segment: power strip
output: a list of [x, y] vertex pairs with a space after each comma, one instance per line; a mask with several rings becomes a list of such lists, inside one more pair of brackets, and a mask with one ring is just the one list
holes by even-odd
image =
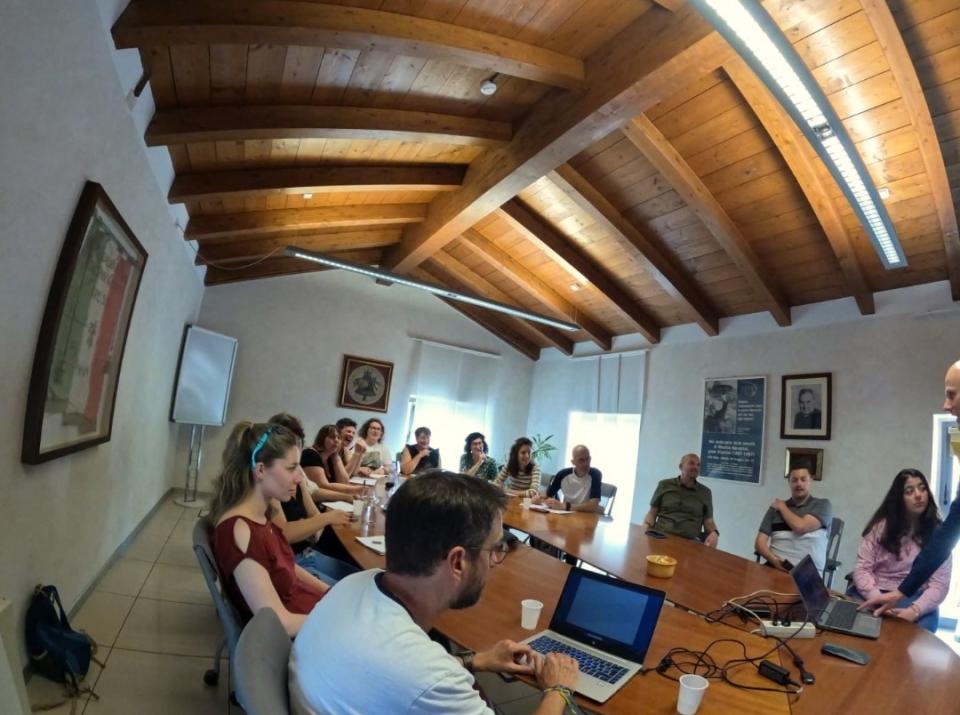
[[808, 622], [803, 624], [801, 628], [798, 624], [792, 624], [788, 626], [780, 625], [773, 625], [773, 622], [769, 620], [761, 620], [761, 626], [757, 632], [763, 636], [774, 636], [780, 638], [813, 638], [816, 634], [816, 629], [814, 624]]

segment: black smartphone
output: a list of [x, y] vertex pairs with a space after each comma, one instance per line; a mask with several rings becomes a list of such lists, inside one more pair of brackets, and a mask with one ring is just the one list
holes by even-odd
[[784, 569], [791, 572], [794, 567], [794, 564], [785, 558], [782, 562]]
[[664, 533], [654, 529], [649, 529], [644, 533], [652, 538], [659, 539], [666, 539], [668, 536]]
[[846, 647], [834, 643], [826, 642], [821, 646], [821, 652], [826, 654], [845, 659], [860, 665], [866, 665], [870, 662], [870, 658], [868, 654], [862, 651]]

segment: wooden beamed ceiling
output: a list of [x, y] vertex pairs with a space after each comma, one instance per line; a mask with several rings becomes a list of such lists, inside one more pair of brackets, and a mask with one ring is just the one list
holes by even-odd
[[[544, 346], [572, 354], [574, 341], [588, 340], [609, 351], [614, 336], [637, 332], [654, 344], [666, 327], [695, 322], [708, 336], [722, 333], [721, 318], [764, 311], [779, 325], [790, 325], [792, 306], [852, 297], [863, 314], [874, 313], [876, 291], [948, 279], [954, 299], [960, 299], [960, 241], [956, 229], [960, 194], [960, 10], [954, 0], [792, 0], [764, 3], [840, 115], [875, 184], [891, 192], [885, 202], [910, 266], [886, 272], [837, 183], [767, 89], [714, 31], [683, 0], [559, 2], [548, 0], [341, 0], [329, 3], [288, 0], [171, 1], [133, 0], [112, 29], [117, 47], [139, 49], [157, 108], [144, 143], [167, 147], [176, 173], [168, 199], [188, 207], [186, 238], [196, 240], [209, 285], [325, 270], [322, 266], [281, 255], [287, 244], [381, 267], [580, 325], [574, 334], [450, 300], [449, 304], [533, 360]], [[499, 90], [484, 96], [479, 87], [492, 78]]]

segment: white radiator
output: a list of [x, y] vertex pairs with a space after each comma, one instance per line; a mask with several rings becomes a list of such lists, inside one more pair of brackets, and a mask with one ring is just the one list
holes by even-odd
[[20, 645], [21, 639], [11, 602], [0, 597], [0, 712], [12, 715], [27, 715], [31, 712], [23, 678], [23, 667], [20, 661]]

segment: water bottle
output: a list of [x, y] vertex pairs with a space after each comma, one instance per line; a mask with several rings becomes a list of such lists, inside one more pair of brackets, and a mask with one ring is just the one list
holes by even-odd
[[374, 496], [366, 490], [363, 498], [363, 503], [361, 519], [362, 523], [368, 524], [373, 522], [375, 518], [376, 508]]

